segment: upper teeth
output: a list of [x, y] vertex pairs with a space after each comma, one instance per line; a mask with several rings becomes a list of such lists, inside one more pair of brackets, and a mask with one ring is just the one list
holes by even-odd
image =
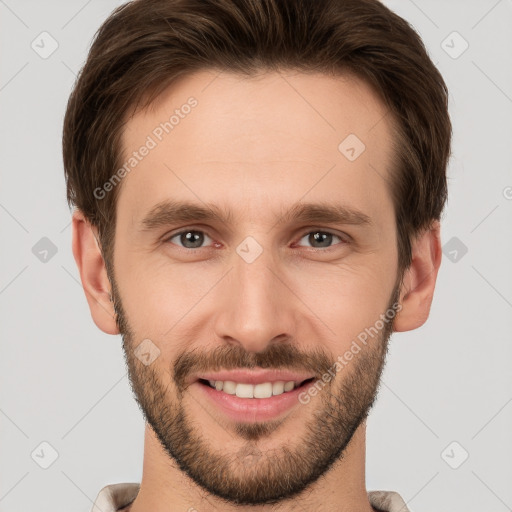
[[261, 383], [256, 385], [244, 383], [238, 383], [231, 381], [219, 381], [209, 380], [209, 384], [216, 389], [241, 398], [268, 398], [274, 395], [278, 395], [292, 390], [300, 384], [300, 382], [289, 381], [287, 382], [282, 381]]

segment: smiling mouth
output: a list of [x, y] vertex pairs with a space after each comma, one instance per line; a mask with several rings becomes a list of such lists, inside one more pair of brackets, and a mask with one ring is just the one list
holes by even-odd
[[198, 383], [229, 395], [235, 395], [240, 398], [251, 398], [255, 399], [270, 398], [274, 396], [285, 394], [298, 389], [304, 387], [314, 380], [314, 377], [301, 381], [281, 381], [265, 382], [257, 384], [229, 381], [198, 379]]

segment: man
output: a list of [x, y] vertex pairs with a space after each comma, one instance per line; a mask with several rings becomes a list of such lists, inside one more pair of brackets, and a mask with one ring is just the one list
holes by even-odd
[[413, 28], [376, 0], [202, 0], [136, 0], [117, 9], [100, 28], [69, 101], [64, 123], [63, 146], [69, 205], [73, 205], [73, 251], [94, 322], [104, 333], [121, 334], [131, 385], [146, 422], [142, 483], [111, 484], [101, 490], [92, 509], [96, 512], [245, 511], [408, 511], [398, 492], [365, 490], [365, 421], [376, 397], [391, 332], [418, 329], [428, 317], [441, 257], [439, 220], [446, 198], [446, 173], [451, 137], [446, 86]]

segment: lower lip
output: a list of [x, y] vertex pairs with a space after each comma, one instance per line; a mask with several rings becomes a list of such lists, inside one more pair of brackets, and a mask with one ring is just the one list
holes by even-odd
[[298, 396], [310, 383], [309, 381], [291, 391], [287, 392], [267, 398], [241, 398], [215, 389], [198, 381], [193, 384], [199, 387], [203, 393], [219, 407], [227, 416], [236, 421], [242, 422], [263, 421], [275, 418], [299, 404]]

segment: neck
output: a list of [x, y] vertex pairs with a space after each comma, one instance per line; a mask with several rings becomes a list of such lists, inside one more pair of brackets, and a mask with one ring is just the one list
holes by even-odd
[[122, 510], [128, 512], [143, 512], [149, 510], [153, 512], [199, 512], [205, 510], [213, 512], [287, 512], [307, 510], [313, 512], [379, 512], [370, 505], [365, 485], [365, 445], [366, 421], [359, 426], [342, 456], [328, 471], [301, 494], [277, 504], [259, 505], [244, 505], [230, 504], [221, 499], [206, 492], [186, 475], [167, 454], [151, 428], [146, 423], [143, 470], [143, 474], [139, 492], [131, 506]]

